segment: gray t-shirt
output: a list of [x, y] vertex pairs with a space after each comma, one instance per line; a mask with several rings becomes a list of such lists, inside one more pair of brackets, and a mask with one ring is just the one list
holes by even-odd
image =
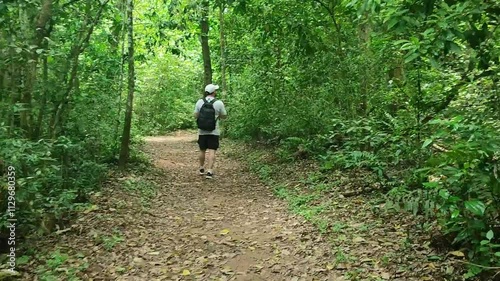
[[[227, 115], [227, 113], [224, 105], [222, 101], [220, 100], [216, 100], [213, 105], [216, 112], [215, 111], [217, 121], [215, 130], [211, 131], [207, 131], [199, 129], [199, 135], [220, 135], [219, 124], [219, 118], [218, 120], [219, 115]], [[194, 113], [199, 113], [201, 108], [204, 103], [203, 99], [199, 99], [196, 103]], [[206, 98], [207, 101], [210, 101], [215, 98], [208, 96]]]

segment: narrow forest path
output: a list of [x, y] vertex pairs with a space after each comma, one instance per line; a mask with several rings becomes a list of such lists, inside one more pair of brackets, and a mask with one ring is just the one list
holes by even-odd
[[[293, 215], [287, 208], [286, 202], [273, 196], [271, 188], [264, 185], [249, 170], [245, 164], [227, 155], [233, 152], [223, 146], [217, 156], [216, 179], [208, 180], [198, 175], [196, 133], [178, 132], [168, 136], [150, 137], [146, 139], [145, 151], [154, 162], [155, 168], [143, 175], [132, 174], [108, 182], [102, 192], [92, 195], [93, 205], [72, 225], [70, 230], [46, 240], [40, 246], [53, 252], [25, 266], [25, 280], [229, 280], [237, 281], [250, 280], [280, 281], [351, 280], [434, 280], [414, 278], [394, 278], [389, 276], [389, 269], [373, 261], [394, 250], [394, 245], [399, 234], [384, 231], [390, 226], [380, 223], [380, 230], [375, 229], [365, 238], [372, 240], [374, 244], [361, 243], [365, 239], [340, 237], [344, 252], [332, 244], [331, 237], [319, 233], [316, 227], [299, 216]], [[344, 209], [344, 217], [336, 215], [332, 220], [353, 225], [354, 229], [363, 223], [355, 217], [366, 210]], [[352, 269], [347, 263], [357, 260], [358, 267], [368, 269], [370, 279], [345, 277], [345, 268]], [[402, 255], [394, 252], [399, 264], [406, 263]], [[421, 255], [411, 259], [410, 263], [423, 259]]]
[[[331, 258], [328, 243], [315, 231], [314, 227], [289, 213], [286, 208], [286, 203], [274, 197], [270, 188], [263, 185], [241, 163], [224, 155], [224, 147], [218, 154], [215, 180], [207, 180], [198, 174], [196, 134], [182, 132], [173, 135], [147, 138], [145, 149], [160, 172], [151, 172], [147, 179], [135, 179], [132, 175], [110, 182], [102, 192], [92, 196], [95, 204], [72, 227], [71, 231], [46, 241], [45, 247], [53, 249], [56, 253], [38, 262], [46, 265], [37, 268], [26, 280], [60, 280], [60, 275], [54, 279], [46, 277], [49, 271], [69, 274], [83, 280], [231, 280], [235, 281], [252, 280], [345, 280], [327, 268]], [[140, 194], [156, 193], [145, 200]]]
[[[161, 195], [154, 200], [151, 210], [154, 215], [138, 236], [131, 232], [128, 238], [139, 237], [147, 237], [147, 242], [139, 249], [139, 254], [146, 264], [144, 268], [123, 276], [124, 279], [136, 278], [163, 279], [161, 278], [181, 279], [178, 275], [193, 275], [187, 279], [206, 280], [338, 280], [333, 272], [326, 270], [328, 246], [314, 231], [299, 219], [290, 215], [282, 201], [273, 197], [268, 187], [264, 186], [240, 163], [233, 159], [224, 156], [224, 147], [219, 153], [217, 161], [217, 171], [215, 180], [207, 180], [197, 174], [197, 158], [196, 135], [182, 133], [175, 136], [147, 138], [147, 152], [153, 156], [156, 165], [166, 171]], [[148, 252], [160, 251], [159, 255], [151, 256]], [[156, 262], [163, 266], [152, 265], [148, 262]]]

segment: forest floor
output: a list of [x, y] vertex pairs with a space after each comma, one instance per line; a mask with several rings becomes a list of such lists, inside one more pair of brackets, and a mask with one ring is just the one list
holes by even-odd
[[438, 253], [429, 246], [428, 237], [424, 237], [406, 227], [413, 222], [409, 216], [385, 216], [376, 211], [380, 206], [362, 195], [345, 197], [335, 195], [335, 191], [328, 191], [331, 197], [312, 192], [300, 196], [284, 186], [298, 185], [294, 182], [301, 174], [292, 172], [289, 181], [280, 188], [266, 184], [261, 180], [266, 169], [261, 166], [260, 173], [251, 172], [252, 161], [242, 147], [228, 140], [223, 140], [217, 158], [215, 179], [207, 180], [198, 174], [196, 134], [188, 132], [178, 132], [172, 135], [147, 138], [144, 150], [156, 165], [148, 172], [118, 176], [109, 181], [101, 192], [92, 195], [92, 205], [80, 215], [70, 228], [57, 232], [35, 247], [51, 251], [33, 260], [21, 267], [24, 280], [264, 280], [268, 281], [331, 280], [441, 280], [444, 272], [452, 273], [453, 267]]

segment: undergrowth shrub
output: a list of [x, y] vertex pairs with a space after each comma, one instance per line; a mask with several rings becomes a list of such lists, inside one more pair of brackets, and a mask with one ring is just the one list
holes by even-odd
[[470, 250], [468, 254], [469, 258], [483, 264], [500, 265], [500, 259], [494, 257], [500, 257], [500, 246], [495, 244], [500, 243], [500, 189], [499, 162], [500, 140], [498, 136], [498, 129], [487, 122], [479, 123], [458, 116], [453, 118], [435, 120], [431, 124], [437, 127], [436, 133], [423, 144], [427, 147], [432, 143], [437, 143], [445, 146], [446, 150], [429, 158], [426, 167], [421, 171], [431, 180], [424, 183], [427, 188], [439, 190], [440, 200], [443, 206], [440, 210], [439, 217], [445, 232], [453, 235], [454, 239], [453, 243], [467, 246]]
[[[500, 140], [498, 136], [498, 125], [495, 121], [478, 123], [477, 121], [458, 116], [446, 119], [436, 119], [419, 128], [409, 122], [406, 115], [400, 118], [385, 114], [376, 118], [363, 118], [356, 120], [345, 120], [333, 119], [328, 133], [317, 134], [307, 137], [295, 135], [282, 138], [277, 145], [277, 154], [281, 160], [290, 162], [305, 158], [317, 158], [321, 165], [320, 172], [325, 173], [335, 170], [363, 169], [375, 173], [387, 188], [394, 187], [386, 195], [387, 209], [399, 211], [404, 210], [416, 216], [422, 216], [427, 222], [438, 222], [440, 235], [451, 238], [449, 248], [467, 249], [466, 254], [470, 261], [483, 265], [496, 267], [500, 265], [500, 222], [499, 218], [500, 202], [500, 191], [499, 162]], [[481, 272], [481, 267], [470, 266], [465, 278], [473, 277]], [[428, 227], [427, 231], [437, 231]]]
[[[451, 118], [432, 120], [428, 125], [434, 133], [422, 143], [423, 155], [428, 155], [427, 159], [413, 172], [412, 176], [405, 179], [407, 184], [417, 182], [418, 186], [401, 186], [387, 194], [389, 208], [402, 208], [416, 215], [424, 215], [427, 220], [438, 220], [442, 234], [450, 238], [450, 247], [459, 248], [466, 248], [468, 259], [478, 264], [496, 267], [500, 265], [500, 226], [499, 222], [500, 198], [499, 156], [500, 142], [498, 138], [498, 129], [495, 122], [478, 122], [459, 116]], [[466, 278], [473, 277], [480, 273], [485, 268], [471, 265], [465, 274]]]
[[[66, 137], [60, 137], [55, 140], [42, 139], [36, 142], [25, 139], [0, 138], [0, 157], [3, 161], [0, 164], [2, 171], [2, 200], [0, 204], [3, 210], [7, 209], [7, 193], [3, 191], [7, 190], [6, 170], [8, 166], [15, 167], [16, 191], [15, 195], [16, 205], [16, 219], [23, 222], [17, 229], [20, 238], [30, 233], [48, 233], [65, 224], [80, 205], [86, 203], [89, 192], [98, 188], [105, 175], [108, 167], [91, 153], [87, 153], [89, 144], [84, 141], [73, 141]], [[0, 219], [0, 232], [3, 236], [7, 231], [7, 212], [2, 212]]]

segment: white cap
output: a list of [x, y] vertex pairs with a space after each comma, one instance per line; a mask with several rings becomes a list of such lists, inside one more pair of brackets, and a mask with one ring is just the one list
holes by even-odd
[[211, 94], [216, 90], [220, 88], [218, 87], [220, 86], [212, 84], [208, 84], [205, 88], [205, 91]]

